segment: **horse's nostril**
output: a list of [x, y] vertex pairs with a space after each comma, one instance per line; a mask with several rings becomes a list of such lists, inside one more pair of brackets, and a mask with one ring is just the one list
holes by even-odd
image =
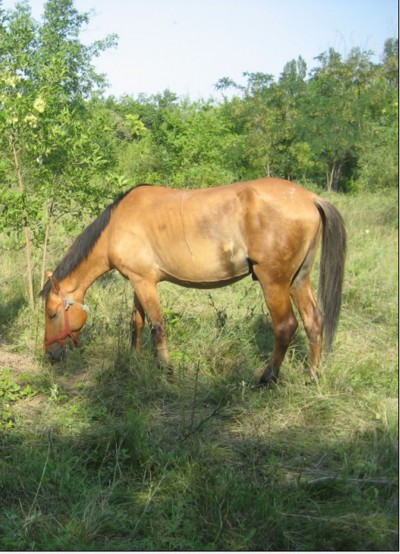
[[66, 352], [65, 347], [61, 347], [55, 350], [49, 350], [48, 353], [49, 357], [52, 362], [60, 362], [64, 357]]

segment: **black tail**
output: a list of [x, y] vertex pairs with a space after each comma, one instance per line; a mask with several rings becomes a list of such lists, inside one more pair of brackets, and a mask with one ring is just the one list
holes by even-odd
[[320, 273], [318, 293], [319, 302], [324, 315], [324, 343], [325, 351], [329, 353], [331, 349], [337, 326], [340, 313], [346, 251], [346, 232], [344, 222], [338, 210], [330, 203], [319, 198], [315, 203], [321, 215], [323, 229], [322, 234], [322, 247], [320, 267]]

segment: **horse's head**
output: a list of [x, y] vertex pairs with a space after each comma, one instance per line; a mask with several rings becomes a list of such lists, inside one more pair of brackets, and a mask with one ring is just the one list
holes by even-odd
[[69, 297], [61, 287], [57, 279], [50, 273], [48, 273], [49, 282], [47, 285], [48, 289], [45, 295], [45, 333], [43, 347], [53, 361], [58, 362], [64, 357], [68, 344], [72, 342], [76, 346], [80, 346], [78, 338], [79, 333], [86, 321], [87, 317], [87, 307]]

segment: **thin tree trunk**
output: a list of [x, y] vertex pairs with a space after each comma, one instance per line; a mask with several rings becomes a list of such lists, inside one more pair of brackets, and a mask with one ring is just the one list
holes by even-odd
[[266, 174], [267, 177], [270, 177], [271, 176], [270, 165], [268, 162], [265, 166], [264, 164], [264, 170]]
[[[28, 287], [28, 292], [29, 304], [31, 308], [34, 308], [34, 293], [33, 282], [32, 259], [31, 237], [30, 230], [26, 216], [24, 216], [24, 225], [25, 245], [26, 259]], [[14, 161], [17, 177], [19, 191], [22, 195], [24, 192], [24, 187], [22, 174], [19, 162], [18, 152], [16, 148], [15, 143], [13, 143], [12, 146]]]
[[327, 186], [327, 190], [330, 192], [332, 189], [333, 167], [330, 173], [327, 167], [326, 174]]
[[41, 273], [40, 290], [43, 290], [45, 275], [47, 258], [48, 246], [50, 231], [52, 215], [52, 210], [53, 204], [52, 202], [48, 210], [48, 217], [46, 226], [45, 230], [45, 234], [43, 246], [42, 264]]
[[339, 182], [341, 171], [341, 163], [335, 161], [329, 174], [327, 170], [327, 190], [329, 191], [333, 191], [337, 192], [339, 189]]

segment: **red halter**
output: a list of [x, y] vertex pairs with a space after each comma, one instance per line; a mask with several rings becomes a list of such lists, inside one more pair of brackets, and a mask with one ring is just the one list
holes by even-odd
[[78, 346], [79, 342], [77, 338], [73, 336], [72, 331], [70, 326], [69, 317], [68, 311], [70, 306], [75, 303], [79, 305], [87, 312], [87, 307], [79, 303], [73, 301], [67, 297], [62, 289], [59, 290], [59, 295], [62, 299], [64, 307], [64, 327], [54, 338], [50, 339], [44, 340], [43, 347], [45, 351], [50, 345], [54, 343], [58, 343], [62, 344], [65, 339], [69, 337], [73, 342], [75, 346]]

